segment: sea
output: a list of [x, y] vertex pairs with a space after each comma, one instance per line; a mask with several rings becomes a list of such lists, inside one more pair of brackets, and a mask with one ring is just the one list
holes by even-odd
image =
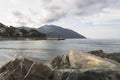
[[120, 52], [120, 40], [116, 39], [68, 39], [64, 40], [29, 40], [23, 41], [25, 40], [21, 40], [13, 41], [15, 40], [7, 41], [0, 41], [0, 66], [4, 64], [10, 60], [12, 60], [16, 58], [26, 58], [38, 61], [49, 62], [52, 58], [56, 57], [55, 56], [68, 54], [71, 49], [81, 50], [85, 52], [89, 51], [102, 49], [105, 52], [109, 54], [110, 53], [116, 52], [116, 53]]

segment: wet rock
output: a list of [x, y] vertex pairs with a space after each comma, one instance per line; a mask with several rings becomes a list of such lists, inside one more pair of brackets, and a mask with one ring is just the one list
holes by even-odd
[[69, 70], [63, 69], [60, 69], [56, 70], [53, 72], [54, 74], [53, 80], [120, 80], [120, 70], [119, 69], [117, 70], [95, 70], [83, 71], [83, 72], [79, 69], [67, 69]]
[[71, 67], [74, 68], [89, 69], [100, 69], [104, 68], [102, 69], [106, 68], [111, 69], [112, 68], [116, 68], [118, 64], [119, 66], [120, 64], [108, 59], [104, 59], [100, 57], [87, 53], [77, 50], [71, 50], [69, 54], [69, 58]]
[[99, 56], [103, 58], [106, 56], [106, 52], [105, 54], [104, 51], [100, 49], [101, 50], [97, 50], [86, 52], [97, 56]]
[[107, 54], [106, 57], [107, 58], [115, 61], [120, 63], [120, 53], [109, 53], [111, 54]]
[[34, 61], [29, 60], [24, 58], [25, 59], [16, 59], [14, 60], [9, 62], [0, 68], [0, 80], [50, 80], [49, 78], [51, 75], [51, 69], [44, 64], [43, 63], [39, 63]]
[[66, 68], [70, 67], [70, 64], [68, 55], [61, 55], [63, 56], [58, 56], [53, 59], [52, 58], [51, 64], [53, 68]]
[[102, 57], [103, 58], [107, 58], [115, 61], [120, 63], [120, 53], [106, 53], [102, 51], [104, 50], [95, 50], [93, 51], [89, 51], [88, 53], [98, 56]]

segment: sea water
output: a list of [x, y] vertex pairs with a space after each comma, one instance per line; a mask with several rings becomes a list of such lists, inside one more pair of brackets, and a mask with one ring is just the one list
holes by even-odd
[[45, 61], [49, 61], [50, 60], [54, 57], [60, 55], [68, 54], [70, 49], [74, 49], [81, 50], [86, 52], [88, 51], [102, 49], [104, 52], [109, 53], [116, 52], [120, 52], [120, 40], [104, 39], [67, 39], [65, 40], [36, 40], [22, 41], [24, 40], [18, 41], [0, 41], [0, 65], [3, 64], [8, 61], [14, 58], [21, 58], [23, 57], [35, 60]]

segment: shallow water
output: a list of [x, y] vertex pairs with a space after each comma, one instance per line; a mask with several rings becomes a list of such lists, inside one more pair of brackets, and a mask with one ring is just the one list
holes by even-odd
[[24, 57], [37, 60], [47, 61], [54, 57], [58, 55], [68, 54], [70, 49], [76, 49], [86, 51], [101, 49], [108, 53], [115, 52], [120, 52], [120, 40], [109, 40], [105, 39], [107, 40], [100, 39], [102, 40], [98, 39], [68, 39], [66, 40], [39, 40], [35, 41], [37, 40], [25, 41], [0, 41], [0, 64], [4, 64], [7, 61], [12, 59], [16, 57]]

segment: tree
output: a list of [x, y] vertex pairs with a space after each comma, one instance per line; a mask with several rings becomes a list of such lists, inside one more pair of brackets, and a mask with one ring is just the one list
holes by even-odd
[[34, 29], [31, 29], [28, 34], [27, 36], [29, 37], [36, 38], [45, 38], [47, 36], [45, 34], [41, 33]]
[[20, 29], [21, 34], [22, 32], [22, 37], [27, 37], [27, 35], [28, 31], [25, 29]]

